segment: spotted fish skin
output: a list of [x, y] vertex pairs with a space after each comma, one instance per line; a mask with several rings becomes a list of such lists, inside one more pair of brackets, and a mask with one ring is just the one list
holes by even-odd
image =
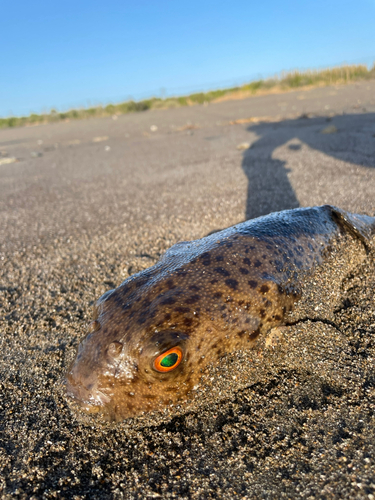
[[[119, 420], [186, 400], [200, 380], [203, 372], [208, 365], [219, 362], [221, 355], [240, 349], [251, 349], [275, 326], [287, 324], [290, 316], [303, 295], [303, 284], [335, 251], [344, 254], [348, 244], [355, 244], [363, 255], [372, 250], [375, 230], [375, 217], [352, 214], [326, 204], [320, 207], [304, 208], [275, 213], [239, 224], [196, 241], [178, 243], [169, 249], [154, 266], [130, 277], [117, 288], [104, 294], [97, 302], [90, 333], [79, 344], [77, 355], [67, 374], [67, 391], [69, 398], [89, 412], [100, 412], [109, 420]], [[177, 345], [184, 354], [181, 363], [169, 373], [160, 373], [154, 369], [154, 361], [159, 355]]]

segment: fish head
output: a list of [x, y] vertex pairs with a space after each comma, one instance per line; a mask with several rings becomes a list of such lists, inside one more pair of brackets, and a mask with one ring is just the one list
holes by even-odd
[[125, 283], [117, 289], [109, 291], [98, 300], [94, 310], [94, 318], [89, 332], [79, 343], [75, 359], [69, 369], [66, 378], [67, 395], [74, 405], [89, 413], [101, 413], [107, 420], [120, 420], [153, 410], [162, 410], [179, 400], [186, 399], [196, 382], [198, 375], [194, 369], [197, 356], [196, 335], [201, 327], [199, 315], [189, 308], [176, 305], [177, 298], [184, 295], [175, 288], [169, 291], [168, 286], [140, 286], [136, 279]]

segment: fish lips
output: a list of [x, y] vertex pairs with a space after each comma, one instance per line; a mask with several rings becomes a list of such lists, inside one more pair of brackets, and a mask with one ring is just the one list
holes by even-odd
[[90, 382], [85, 384], [78, 378], [74, 377], [73, 367], [68, 373], [66, 377], [66, 394], [69, 400], [82, 408], [93, 407], [100, 407], [108, 404], [111, 400], [111, 396], [107, 394], [102, 390], [99, 389], [97, 381]]
[[99, 367], [101, 366], [94, 367], [92, 363], [87, 363], [86, 355], [85, 357], [82, 353], [83, 349], [83, 341], [79, 346], [77, 355], [70, 367], [66, 375], [66, 392], [68, 399], [83, 407], [92, 406], [103, 406], [109, 403], [112, 397], [100, 386], [99, 380], [100, 378], [100, 372], [104, 369]]

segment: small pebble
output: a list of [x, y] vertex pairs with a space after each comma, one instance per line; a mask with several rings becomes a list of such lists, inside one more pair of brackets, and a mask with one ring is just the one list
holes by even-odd
[[250, 143], [248, 142], [245, 142], [238, 144], [237, 147], [238, 150], [246, 150], [250, 148]]
[[332, 125], [330, 125], [321, 130], [321, 133], [324, 134], [330, 134], [338, 132], [336, 126]]

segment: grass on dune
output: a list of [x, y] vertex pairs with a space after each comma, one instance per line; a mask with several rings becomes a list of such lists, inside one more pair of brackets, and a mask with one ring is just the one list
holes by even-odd
[[375, 63], [372, 68], [362, 65], [341, 66], [323, 70], [295, 71], [283, 74], [273, 78], [256, 80], [241, 86], [191, 94], [186, 96], [162, 98], [155, 97], [136, 102], [132, 100], [117, 104], [70, 110], [65, 112], [59, 112], [52, 109], [49, 113], [39, 114], [32, 114], [28, 116], [0, 118], [0, 128], [5, 128], [56, 122], [67, 120], [118, 115], [155, 109], [177, 107], [208, 103], [225, 98], [237, 98], [269, 92], [291, 90], [306, 87], [349, 83], [355, 81], [375, 78]]

